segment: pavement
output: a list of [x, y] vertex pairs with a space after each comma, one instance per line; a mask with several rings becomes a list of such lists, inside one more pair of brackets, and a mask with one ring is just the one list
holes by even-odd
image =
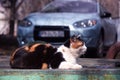
[[10, 56], [4, 55], [0, 55], [0, 69], [5, 69], [3, 68], [9, 69], [10, 68], [9, 64]]
[[[103, 69], [108, 68], [106, 69], [111, 68], [109, 69], [114, 68], [120, 68], [120, 66], [118, 67], [116, 67], [116, 63], [120, 63], [120, 60], [118, 59], [101, 59], [95, 58], [97, 59], [89, 58], [79, 58], [77, 61], [79, 65], [80, 63], [83, 67], [84, 68], [98, 68], [102, 69], [103, 67]], [[10, 57], [9, 55], [0, 55], [0, 69], [10, 69], [10, 67], [9, 63]]]

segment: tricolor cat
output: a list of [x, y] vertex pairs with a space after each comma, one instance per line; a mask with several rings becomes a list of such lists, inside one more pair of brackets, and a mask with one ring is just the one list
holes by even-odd
[[47, 43], [35, 43], [27, 45], [24, 46], [19, 48], [13, 53], [12, 54], [10, 58], [10, 64], [11, 68], [24, 69], [81, 69], [82, 67], [81, 65], [77, 64], [77, 63], [76, 59], [78, 58], [86, 52], [87, 48], [85, 45], [84, 41], [81, 39], [79, 35], [74, 35], [76, 36], [73, 36], [69, 39], [62, 45], [57, 48]]

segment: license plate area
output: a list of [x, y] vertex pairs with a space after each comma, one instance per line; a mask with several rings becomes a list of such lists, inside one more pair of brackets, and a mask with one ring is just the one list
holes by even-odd
[[39, 31], [38, 34], [39, 37], [46, 37], [44, 38], [49, 37], [49, 38], [54, 37], [52, 38], [56, 37], [54, 38], [60, 37], [64, 37], [65, 35], [64, 36], [64, 31], [59, 31], [61, 30], [57, 31], [59, 30], [42, 30], [44, 31]]
[[35, 26], [34, 33], [34, 40], [36, 41], [41, 40], [39, 41], [53, 42], [65, 42], [70, 36], [70, 31], [68, 26]]

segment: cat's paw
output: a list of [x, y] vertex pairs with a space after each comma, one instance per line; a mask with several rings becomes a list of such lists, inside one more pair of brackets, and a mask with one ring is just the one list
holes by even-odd
[[63, 62], [59, 65], [59, 69], [81, 69], [82, 67], [82, 66], [78, 64], [74, 64], [67, 62]]
[[76, 64], [71, 68], [74, 69], [79, 69], [83, 68], [82, 65]]

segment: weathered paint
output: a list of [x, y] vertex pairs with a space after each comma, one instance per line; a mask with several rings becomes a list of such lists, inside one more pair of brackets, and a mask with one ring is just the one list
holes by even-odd
[[120, 80], [120, 69], [89, 69], [73, 70], [57, 70], [59, 69], [51, 70], [45, 70], [29, 69], [1, 69], [0, 72], [0, 80]]

